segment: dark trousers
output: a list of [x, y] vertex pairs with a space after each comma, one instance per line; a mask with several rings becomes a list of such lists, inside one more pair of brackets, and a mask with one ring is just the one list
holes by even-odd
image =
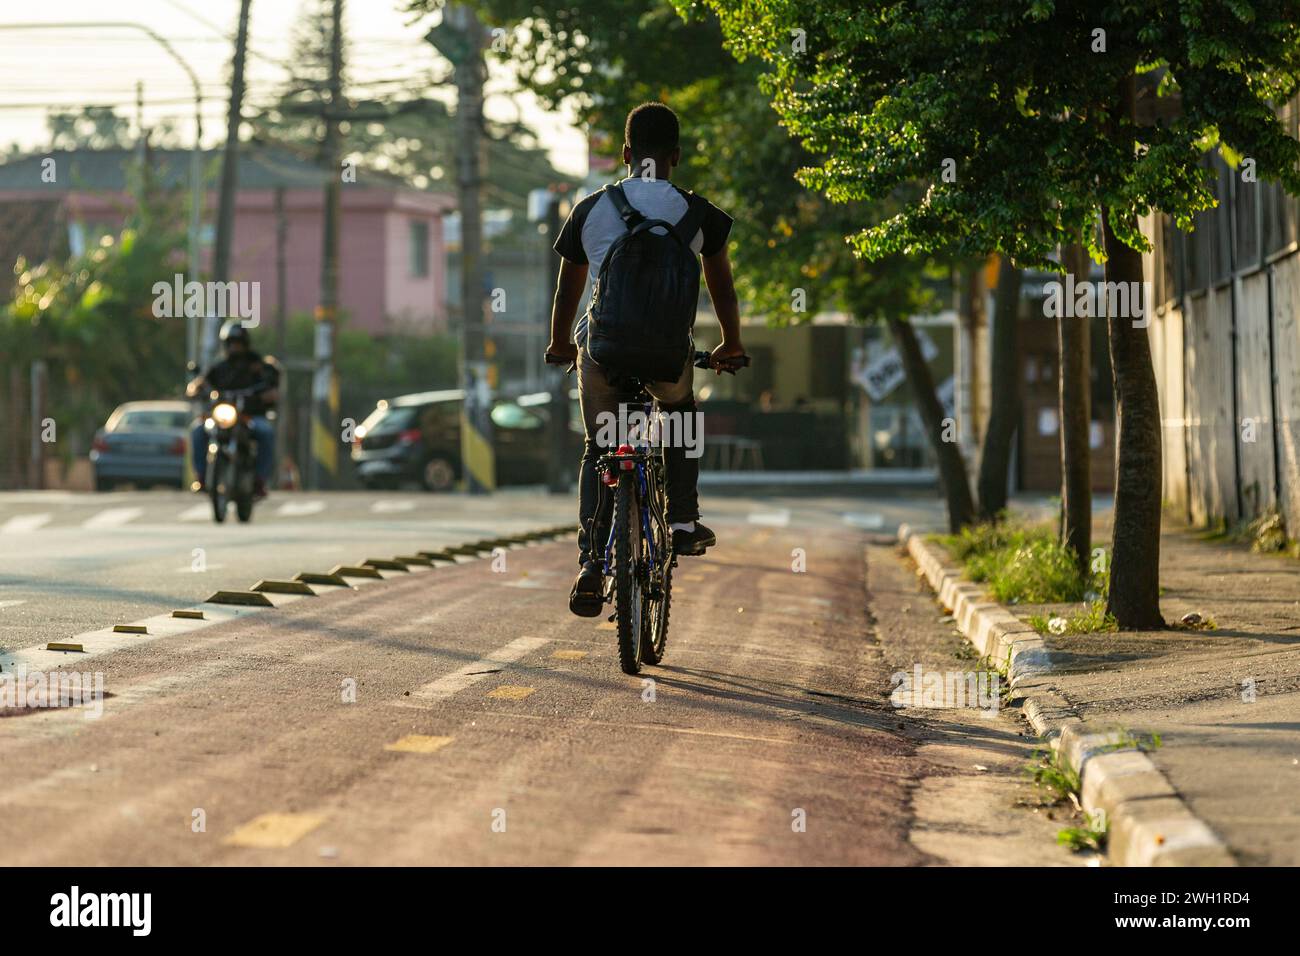
[[[617, 420], [622, 406], [628, 406], [637, 397], [635, 392], [611, 382], [603, 369], [588, 357], [585, 349], [580, 349], [578, 362], [579, 398], [584, 422], [585, 442], [579, 477], [579, 560], [600, 559], [608, 539], [612, 517], [613, 489], [603, 485], [597, 473], [596, 464], [601, 455], [617, 447], [617, 439], [611, 437], [610, 416]], [[697, 485], [700, 459], [680, 441], [669, 441], [664, 449], [667, 520], [671, 523], [689, 522], [699, 518]], [[697, 410], [693, 392], [693, 365], [688, 362], [677, 382], [651, 383], [646, 390], [659, 401], [660, 412], [694, 416]]]

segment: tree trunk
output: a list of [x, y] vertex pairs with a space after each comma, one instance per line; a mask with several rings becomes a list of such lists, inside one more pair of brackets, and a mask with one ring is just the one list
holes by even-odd
[[1006, 507], [1012, 444], [1020, 420], [1021, 404], [1018, 322], [1022, 273], [1005, 257], [1001, 257], [995, 301], [991, 356], [991, 409], [981, 453], [978, 480], [979, 514], [983, 520], [995, 520]]
[[[1090, 319], [1068, 316], [1071, 309], [1063, 307], [1058, 318], [1060, 450], [1061, 456], [1061, 543], [1075, 555], [1075, 562], [1085, 581], [1090, 573], [1091, 533], [1091, 484], [1090, 435], [1091, 413], [1090, 375]], [[1062, 260], [1078, 287], [1080, 283], [1089, 281], [1091, 262], [1086, 249], [1077, 243], [1063, 247]]]
[[1141, 254], [1121, 242], [1115, 235], [1109, 212], [1103, 210], [1103, 220], [1107, 283], [1125, 283], [1131, 292], [1129, 315], [1119, 315], [1112, 299], [1107, 309], [1118, 431], [1112, 547], [1108, 609], [1123, 629], [1151, 629], [1165, 626], [1159, 607], [1159, 572], [1161, 501], [1161, 430], [1158, 394], [1146, 328], [1133, 325], [1138, 315], [1131, 302], [1141, 298], [1142, 267]]
[[973, 522], [975, 513], [969, 482], [961, 450], [957, 442], [956, 422], [945, 419], [945, 413], [936, 393], [933, 379], [910, 321], [890, 317], [889, 326], [900, 353], [908, 383], [937, 458], [940, 481], [946, 498], [950, 530], [954, 533]]

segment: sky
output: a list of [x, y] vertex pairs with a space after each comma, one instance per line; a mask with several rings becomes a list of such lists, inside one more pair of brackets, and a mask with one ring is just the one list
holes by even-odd
[[[45, 120], [47, 108], [114, 104], [119, 114], [136, 117], [136, 82], [144, 83], [144, 121], [147, 126], [167, 117], [175, 123], [184, 142], [193, 142], [195, 108], [193, 87], [186, 73], [161, 46], [139, 29], [70, 25], [109, 21], [137, 23], [163, 36], [201, 81], [204, 146], [218, 145], [224, 137], [228, 68], [239, 7], [238, 0], [52, 0], [39, 4], [0, 0], [0, 148], [15, 142], [26, 149], [38, 149], [48, 142]], [[415, 22], [398, 8], [398, 0], [346, 0], [344, 33], [351, 41], [350, 79], [373, 91], [386, 89], [386, 81], [449, 72], [449, 67], [422, 38], [438, 15]], [[513, 80], [505, 69], [494, 65], [485, 108], [491, 119], [520, 120], [534, 130], [558, 170], [580, 177], [587, 172], [585, 136], [565, 116], [544, 112], [526, 95], [513, 93]], [[247, 105], [268, 100], [288, 74], [277, 62], [289, 59], [292, 28], [303, 0], [251, 0]], [[60, 25], [52, 29], [27, 28], [42, 24]]]

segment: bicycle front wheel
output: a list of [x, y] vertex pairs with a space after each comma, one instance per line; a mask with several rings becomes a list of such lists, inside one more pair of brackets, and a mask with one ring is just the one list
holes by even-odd
[[642, 543], [639, 509], [635, 481], [635, 472], [621, 472], [615, 495], [613, 518], [616, 616], [620, 664], [624, 673], [635, 674], [639, 672], [642, 658], [642, 635], [644, 620], [644, 597], [640, 572]]

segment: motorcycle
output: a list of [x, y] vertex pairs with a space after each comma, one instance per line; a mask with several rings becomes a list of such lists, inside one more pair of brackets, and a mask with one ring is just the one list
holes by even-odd
[[243, 524], [252, 518], [255, 489], [255, 467], [256, 443], [250, 427], [252, 416], [244, 410], [247, 399], [266, 388], [263, 384], [247, 389], [214, 391], [210, 395], [212, 404], [204, 425], [207, 441], [205, 484], [212, 503], [214, 520], [218, 523], [224, 522], [230, 502], [234, 502], [238, 519]]

